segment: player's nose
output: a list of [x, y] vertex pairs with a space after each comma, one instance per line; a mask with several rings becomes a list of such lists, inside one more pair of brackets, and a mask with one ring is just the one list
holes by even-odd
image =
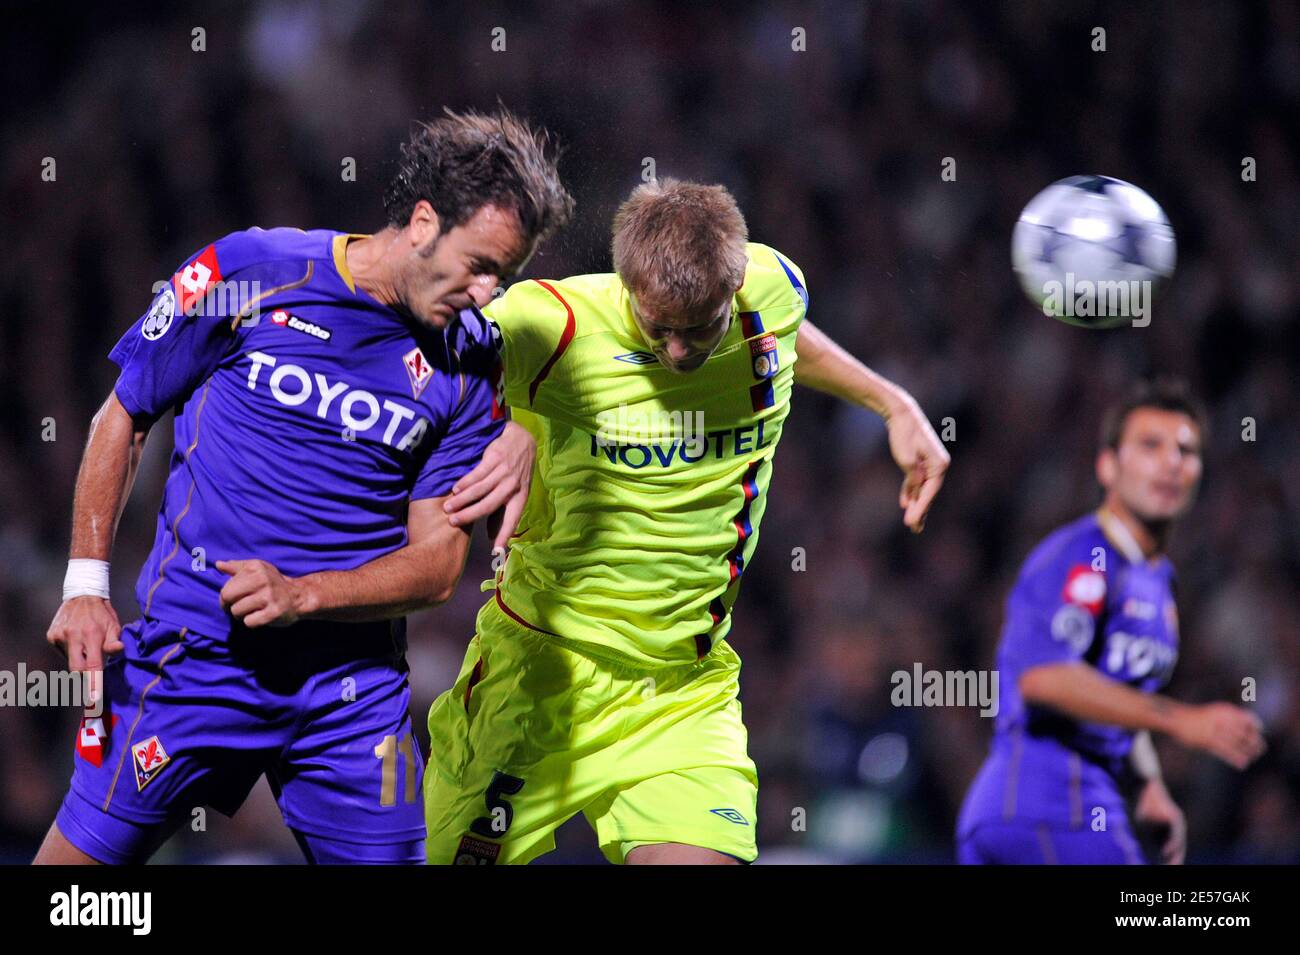
[[666, 350], [668, 357], [674, 361], [683, 361], [689, 358], [694, 354], [694, 350], [681, 338], [678, 336], [670, 334], [667, 338], [666, 343]]
[[479, 308], [485, 307], [492, 299], [492, 292], [495, 287], [496, 283], [475, 282], [469, 289], [468, 293], [475, 306]]

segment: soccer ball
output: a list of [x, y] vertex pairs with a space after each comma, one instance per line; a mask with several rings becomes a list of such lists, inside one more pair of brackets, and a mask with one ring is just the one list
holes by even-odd
[[1053, 183], [1032, 199], [1020, 215], [1012, 236], [1012, 262], [1026, 295], [1048, 315], [1074, 325], [1095, 328], [1148, 324], [1151, 299], [1173, 272], [1176, 254], [1174, 232], [1159, 205], [1144, 191], [1128, 182], [1105, 176], [1075, 176]]

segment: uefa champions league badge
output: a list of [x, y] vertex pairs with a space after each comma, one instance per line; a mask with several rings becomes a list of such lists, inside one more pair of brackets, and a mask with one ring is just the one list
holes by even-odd
[[132, 746], [133, 761], [138, 789], [141, 790], [159, 774], [172, 759], [165, 751], [157, 735]]
[[414, 398], [418, 399], [429, 381], [433, 375], [433, 369], [419, 348], [416, 347], [403, 356], [403, 362], [409, 377]]
[[162, 291], [155, 300], [141, 326], [141, 334], [146, 340], [155, 341], [163, 336], [171, 326], [175, 315], [176, 307], [176, 295], [169, 284]]
[[758, 339], [749, 341], [754, 376], [758, 379], [767, 379], [773, 377], [779, 369], [777, 339], [775, 335], [769, 333]]

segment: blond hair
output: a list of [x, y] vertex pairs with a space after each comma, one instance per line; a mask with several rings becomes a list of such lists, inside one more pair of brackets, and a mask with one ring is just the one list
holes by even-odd
[[626, 287], [639, 297], [643, 297], [672, 312], [689, 315], [717, 307], [724, 297], [733, 296], [743, 283], [747, 262], [747, 225], [733, 197], [725, 187], [667, 179], [639, 185], [622, 204], [614, 217], [612, 250], [614, 267]]

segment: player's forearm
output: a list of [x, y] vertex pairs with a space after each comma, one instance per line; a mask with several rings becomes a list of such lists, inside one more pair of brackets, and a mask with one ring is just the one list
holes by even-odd
[[133, 420], [113, 393], [93, 418], [78, 474], [74, 498], [70, 557], [109, 561], [117, 526], [138, 469], [148, 431], [148, 425]]
[[1131, 766], [1139, 777], [1149, 782], [1158, 782], [1162, 780], [1162, 774], [1158, 756], [1150, 732], [1145, 730], [1137, 733], [1134, 737], [1129, 757]]
[[462, 574], [468, 547], [464, 546], [441, 548], [431, 542], [408, 546], [352, 570], [317, 572], [293, 580], [298, 617], [343, 622], [365, 622], [391, 619], [443, 603], [451, 597]]
[[1040, 665], [1027, 671], [1020, 677], [1019, 688], [1026, 702], [1050, 708], [1078, 720], [1108, 724], [1134, 730], [1151, 730], [1173, 734], [1182, 705], [1167, 697], [1142, 692], [1103, 676], [1085, 663]]
[[794, 374], [798, 383], [872, 410], [887, 420], [901, 408], [915, 402], [906, 391], [865, 366], [806, 319], [800, 326], [796, 341], [797, 362]]

